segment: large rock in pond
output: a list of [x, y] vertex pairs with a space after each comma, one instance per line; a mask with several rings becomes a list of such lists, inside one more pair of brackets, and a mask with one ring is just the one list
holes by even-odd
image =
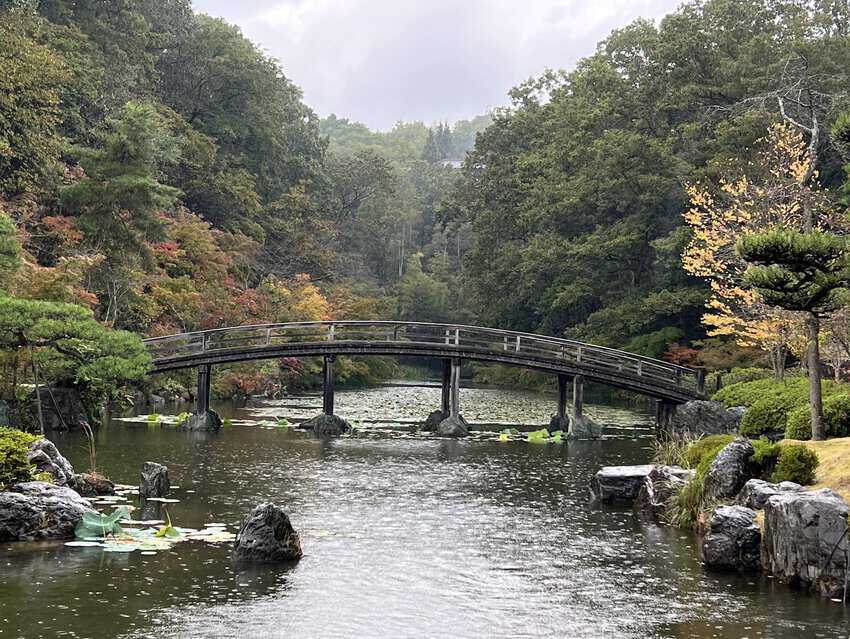
[[742, 506], [735, 505], [718, 507], [711, 514], [708, 523], [708, 530], [702, 540], [702, 553], [704, 562], [707, 567], [726, 570], [745, 571], [757, 571], [761, 569], [761, 533], [756, 521], [756, 511]]
[[158, 498], [166, 496], [170, 489], [170, 482], [167, 467], [155, 462], [147, 461], [142, 465], [140, 477], [139, 495], [142, 499], [150, 497], [154, 497]]
[[676, 466], [653, 466], [641, 485], [635, 499], [635, 506], [638, 513], [649, 518], [657, 520], [663, 515], [669, 502], [685, 485], [695, 474], [695, 470], [687, 469]]
[[264, 562], [294, 561], [301, 558], [302, 552], [299, 535], [293, 528], [287, 515], [283, 510], [270, 503], [262, 503], [243, 519], [236, 537], [232, 558], [237, 561]]
[[604, 467], [595, 474], [591, 481], [590, 489], [593, 496], [603, 502], [633, 502], [637, 496], [646, 479], [653, 470], [654, 465], [639, 465], [637, 466], [614, 466]]
[[746, 507], [756, 510], [760, 510], [764, 508], [769, 498], [775, 495], [791, 492], [799, 492], [804, 490], [803, 486], [794, 482], [786, 481], [776, 484], [770, 483], [766, 481], [758, 479], [750, 479], [745, 484], [736, 498], [736, 502]]
[[752, 463], [750, 459], [754, 453], [753, 444], [748, 440], [741, 437], [732, 441], [721, 450], [710, 464], [704, 480], [704, 500], [708, 502], [734, 499], [752, 476]]
[[[76, 430], [89, 426], [88, 417], [79, 394], [76, 389], [64, 387], [39, 387], [39, 394], [45, 431], [69, 431]], [[32, 407], [32, 417], [33, 423], [38, 423], [38, 411], [35, 391], [32, 391], [28, 404]]]
[[722, 403], [716, 401], [698, 400], [692, 400], [678, 406], [670, 420], [669, 427], [670, 432], [678, 434], [692, 434], [697, 436], [734, 433], [738, 431], [743, 414], [743, 408], [737, 407], [727, 409]]
[[74, 475], [73, 486], [74, 490], [84, 497], [93, 497], [105, 495], [115, 495], [115, 483], [105, 477], [96, 473], [80, 473]]
[[35, 467], [37, 473], [47, 473], [51, 475], [55, 484], [61, 486], [73, 486], [74, 482], [75, 472], [69, 461], [61, 455], [55, 445], [49, 439], [39, 439], [31, 444], [27, 456], [29, 463]]
[[574, 439], [598, 439], [602, 434], [604, 429], [602, 425], [596, 422], [588, 416], [583, 414], [577, 418], [574, 414], [570, 414], [569, 418], [568, 437]]
[[764, 567], [778, 578], [793, 585], [805, 588], [829, 597], [842, 597], [845, 577], [845, 557], [850, 539], [843, 535], [847, 524], [848, 504], [832, 489], [821, 489], [816, 491], [790, 492], [770, 497], [765, 505], [764, 538]]
[[28, 541], [73, 538], [75, 527], [85, 512], [95, 512], [88, 501], [69, 488], [44, 482], [25, 482], [11, 486], [8, 491], [0, 492], [0, 542], [11, 541]]
[[442, 410], [435, 410], [430, 413], [426, 419], [421, 429], [426, 432], [436, 432], [439, 425], [447, 416]]
[[465, 419], [460, 415], [450, 416], [440, 422], [435, 433], [439, 436], [446, 437], [464, 437], [469, 435], [469, 426]]
[[333, 437], [342, 435], [351, 431], [352, 427], [350, 423], [344, 419], [335, 415], [320, 414], [300, 424], [301, 428], [313, 431], [314, 434], [320, 437]]
[[217, 431], [222, 427], [223, 423], [220, 417], [215, 411], [211, 409], [202, 414], [192, 414], [182, 423], [181, 428], [188, 430], [201, 431]]

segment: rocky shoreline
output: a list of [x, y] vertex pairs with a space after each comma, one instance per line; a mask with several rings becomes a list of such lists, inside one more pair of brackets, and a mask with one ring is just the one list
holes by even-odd
[[[738, 438], [723, 448], [711, 464], [705, 478], [705, 517], [698, 525], [701, 558], [706, 569], [742, 572], [764, 572], [791, 586], [832, 598], [843, 598], [847, 568], [845, 558], [850, 551], [850, 536], [846, 533], [850, 507], [839, 494], [828, 488], [809, 490], [792, 482], [771, 483], [746, 476], [746, 461], [753, 448], [749, 441]], [[648, 465], [603, 467], [589, 481], [593, 499], [606, 503], [633, 504], [637, 514], [663, 524], [666, 509], [695, 471], [680, 466]]]

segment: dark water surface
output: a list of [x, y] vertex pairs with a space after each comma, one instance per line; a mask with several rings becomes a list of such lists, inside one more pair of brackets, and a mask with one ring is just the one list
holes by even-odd
[[[439, 401], [439, 389], [385, 387], [337, 394], [337, 413], [364, 422], [361, 434], [323, 443], [304, 434], [257, 425], [272, 416], [305, 417], [316, 413], [322, 399], [313, 395], [229, 411], [237, 423], [217, 434], [187, 433], [139, 422], [115, 420], [97, 434], [99, 469], [118, 482], [137, 483], [140, 463], [150, 459], [168, 464], [178, 503], [167, 506], [175, 525], [197, 527], [220, 521], [234, 531], [240, 517], [260, 501], [271, 500], [285, 507], [302, 536], [305, 557], [294, 567], [233, 567], [227, 547], [187, 541], [153, 555], [105, 553], [99, 548], [70, 548], [61, 543], [0, 545], [0, 637], [559, 637], [592, 638], [696, 637], [801, 639], [811, 637], [847, 638], [850, 619], [841, 605], [792, 591], [765, 578], [704, 574], [697, 559], [692, 535], [638, 521], [627, 508], [608, 508], [588, 503], [588, 479], [601, 465], [643, 463], [649, 458], [649, 417], [637, 411], [591, 406], [588, 412], [609, 426], [604, 441], [541, 445], [518, 442], [501, 443], [485, 436], [475, 440], [449, 441], [402, 434], [397, 425], [423, 418]], [[474, 421], [530, 425], [544, 423], [552, 411], [552, 396], [481, 389], [462, 392], [463, 413]], [[60, 449], [81, 469], [89, 465], [81, 437], [56, 437]]]

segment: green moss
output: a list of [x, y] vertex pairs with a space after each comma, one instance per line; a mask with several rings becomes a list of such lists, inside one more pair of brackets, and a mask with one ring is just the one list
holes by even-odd
[[815, 472], [819, 463], [819, 459], [814, 451], [801, 444], [786, 444], [781, 446], [775, 468], [771, 476], [771, 481], [775, 482], [790, 481], [805, 485], [813, 484], [815, 480]]
[[701, 466], [709, 464], [721, 449], [734, 440], [735, 435], [712, 435], [700, 439], [692, 443], [685, 452], [684, 457], [684, 465], [688, 468], [697, 469]]
[[22, 481], [32, 480], [32, 467], [27, 458], [27, 455], [30, 445], [39, 438], [14, 428], [0, 427], [0, 488]]

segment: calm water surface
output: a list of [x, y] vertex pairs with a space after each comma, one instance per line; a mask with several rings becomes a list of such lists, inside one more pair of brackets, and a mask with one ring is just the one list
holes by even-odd
[[[638, 521], [629, 509], [604, 507], [588, 502], [587, 480], [601, 465], [641, 463], [649, 459], [650, 417], [639, 411], [592, 405], [586, 410], [608, 427], [605, 440], [548, 445], [497, 442], [487, 433], [461, 442], [406, 435], [401, 426], [421, 419], [440, 401], [437, 388], [382, 387], [337, 394], [337, 413], [364, 423], [360, 435], [324, 442], [299, 433], [257, 425], [269, 417], [305, 418], [319, 412], [321, 397], [308, 396], [261, 402], [245, 408], [218, 407], [235, 419], [235, 425], [216, 434], [178, 432], [171, 428], [115, 419], [98, 433], [98, 468], [120, 483], [137, 483], [140, 464], [148, 459], [168, 464], [178, 503], [167, 507], [176, 525], [198, 527], [211, 522], [226, 522], [234, 532], [240, 516], [265, 499], [284, 506], [302, 537], [305, 556], [295, 567], [232, 567], [228, 548], [187, 541], [153, 555], [105, 553], [99, 548], [68, 548], [60, 543], [0, 545], [0, 637], [269, 637], [379, 637], [770, 638], [847, 637], [850, 618], [840, 604], [798, 594], [765, 578], [705, 574], [699, 565], [692, 535]], [[532, 426], [547, 422], [555, 399], [543, 394], [480, 389], [462, 391], [462, 411], [472, 422]], [[72, 435], [55, 438], [61, 450], [81, 469], [89, 464], [81, 437]]]

